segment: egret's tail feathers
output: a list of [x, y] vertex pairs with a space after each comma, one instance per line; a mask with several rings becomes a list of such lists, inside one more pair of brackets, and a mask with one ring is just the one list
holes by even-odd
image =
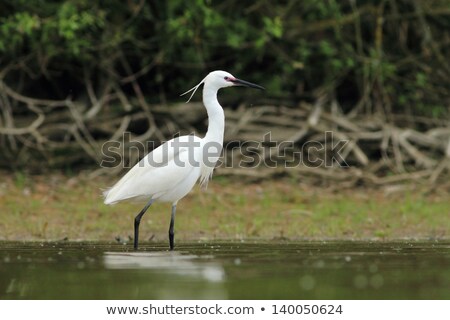
[[104, 203], [104, 204], [108, 205], [112, 205], [125, 200], [129, 200], [137, 202], [148, 201], [149, 197], [148, 195], [132, 194], [122, 194], [118, 188], [113, 187], [103, 191]]
[[123, 200], [130, 198], [130, 197], [123, 196], [117, 191], [120, 191], [116, 188], [114, 186], [103, 191], [104, 203], [104, 204], [109, 205], [115, 204]]
[[105, 199], [104, 198], [104, 203], [107, 205], [113, 204], [116, 202], [111, 198], [113, 198], [110, 193], [110, 192], [112, 188], [108, 188], [108, 189], [102, 191], [103, 196]]

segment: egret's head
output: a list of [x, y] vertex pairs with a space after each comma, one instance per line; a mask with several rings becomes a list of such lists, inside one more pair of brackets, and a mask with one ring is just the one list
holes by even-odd
[[265, 90], [265, 88], [261, 86], [236, 78], [232, 75], [226, 71], [216, 70], [217, 71], [210, 72], [198, 85], [186, 92], [181, 95], [183, 95], [193, 91], [188, 101], [189, 102], [192, 97], [195, 93], [195, 91], [199, 88], [201, 84], [203, 84], [214, 87], [217, 89], [234, 86], [245, 86], [258, 89]]
[[264, 88], [258, 85], [239, 79], [238, 79], [231, 74], [225, 71], [218, 70], [210, 73], [208, 75], [204, 80], [205, 84], [207, 83], [214, 86], [218, 88], [222, 88], [234, 86], [245, 86], [259, 89], [264, 90]]

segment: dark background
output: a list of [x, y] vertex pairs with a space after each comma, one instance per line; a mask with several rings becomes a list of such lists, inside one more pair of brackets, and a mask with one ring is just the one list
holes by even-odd
[[[227, 109], [227, 139], [243, 141], [262, 132], [273, 131], [278, 140], [292, 139], [298, 146], [311, 139], [321, 139], [325, 130], [336, 132], [353, 143], [346, 159], [352, 166], [379, 177], [429, 169], [429, 179], [444, 172], [450, 156], [449, 104], [450, 76], [449, 48], [450, 44], [450, 2], [445, 0], [425, 1], [394, 0], [380, 1], [333, 0], [277, 1], [91, 1], [7, 0], [0, 3], [0, 165], [4, 168], [34, 172], [52, 169], [71, 171], [75, 168], [97, 168], [102, 159], [101, 146], [105, 141], [118, 139], [123, 131], [129, 131], [135, 141], [163, 141], [177, 132], [204, 132], [207, 123], [205, 111], [196, 104], [180, 106], [185, 100], [178, 95], [194, 86], [209, 72], [216, 69], [227, 70], [236, 76], [264, 86], [268, 90], [263, 94], [241, 89], [221, 94], [220, 100]], [[231, 130], [246, 111], [266, 107], [249, 119], [244, 128]]]

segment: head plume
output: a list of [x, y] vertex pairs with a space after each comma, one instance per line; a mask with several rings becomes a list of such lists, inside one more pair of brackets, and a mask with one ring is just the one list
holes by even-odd
[[189, 98], [186, 102], [187, 103], [189, 103], [193, 96], [197, 90], [204, 82], [206, 78], [206, 76], [201, 82], [194, 87], [187, 91], [181, 94], [180, 96], [182, 96], [189, 93], [189, 92], [193, 91]]

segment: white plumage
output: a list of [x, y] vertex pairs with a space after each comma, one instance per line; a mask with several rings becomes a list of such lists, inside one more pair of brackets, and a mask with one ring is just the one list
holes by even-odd
[[169, 234], [170, 248], [173, 249], [174, 234], [173, 230], [174, 220], [177, 202], [182, 198], [187, 195], [199, 179], [202, 185], [206, 187], [221, 153], [223, 142], [225, 119], [223, 110], [217, 99], [217, 93], [220, 88], [238, 85], [242, 85], [261, 89], [265, 88], [236, 78], [226, 71], [212, 71], [199, 84], [184, 94], [193, 91], [188, 101], [188, 103], [202, 83], [204, 84], [203, 93], [203, 102], [208, 114], [209, 123], [208, 130], [204, 138], [200, 138], [192, 135], [177, 137], [159, 146], [143, 158], [111, 188], [104, 192], [104, 204], [113, 204], [125, 200], [143, 200], [148, 203], [135, 219], [135, 233], [134, 246], [137, 250], [138, 242], [138, 235], [140, 219], [150, 205], [155, 201], [172, 202], [172, 214]]
[[[201, 145], [203, 139], [193, 136], [183, 136], [171, 140], [161, 145], [143, 158], [121, 179], [110, 189], [105, 192], [105, 204], [114, 204], [123, 200], [142, 200], [147, 202], [151, 199], [159, 201], [170, 202], [174, 203], [185, 196], [192, 188], [201, 175], [204, 166], [201, 162], [201, 147], [174, 147], [179, 143], [196, 143]], [[198, 166], [193, 165], [189, 159], [189, 152], [193, 152], [193, 157]], [[203, 171], [209, 170], [210, 174], [215, 169], [207, 167]], [[184, 167], [178, 164], [184, 164]]]

